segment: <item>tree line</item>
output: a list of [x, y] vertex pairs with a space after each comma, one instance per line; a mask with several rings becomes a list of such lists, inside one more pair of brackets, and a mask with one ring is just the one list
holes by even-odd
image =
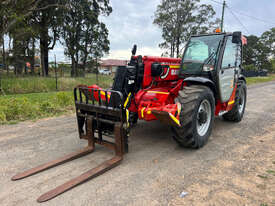
[[[108, 31], [104, 23], [100, 21], [99, 16], [107, 16], [113, 11], [108, 0], [2, 0], [0, 3], [0, 46], [2, 43], [2, 58], [7, 70], [7, 58], [9, 58], [15, 68], [14, 70], [16, 74], [22, 73], [25, 67], [25, 62], [29, 60], [31, 67], [31, 73], [34, 73], [35, 55], [38, 49], [40, 54], [42, 73], [43, 76], [48, 76], [49, 72], [49, 51], [54, 49], [58, 41], [65, 47], [65, 55], [69, 57], [72, 63], [71, 76], [79, 76], [80, 68], [85, 68], [88, 61], [92, 62], [100, 58], [109, 51]], [[12, 55], [6, 54], [5, 39], [9, 40], [9, 51]]]
[[[8, 58], [13, 64], [15, 68], [15, 73], [19, 74], [23, 72], [26, 61], [30, 62], [31, 68], [31, 73], [34, 73], [35, 55], [39, 54], [41, 59], [42, 75], [48, 76], [49, 72], [49, 51], [56, 47], [57, 42], [61, 43], [65, 49], [65, 55], [71, 59], [71, 76], [79, 76], [81, 72], [88, 64], [96, 64], [97, 60], [104, 56], [109, 50], [108, 30], [105, 24], [100, 20], [99, 16], [108, 16], [112, 11], [109, 0], [2, 0], [0, 3], [0, 46], [2, 43], [2, 59], [5, 66]], [[216, 17], [215, 9], [209, 4], [201, 3], [201, 0], [162, 0], [155, 10], [153, 24], [158, 26], [161, 30], [163, 42], [158, 46], [165, 51], [163, 56], [178, 57], [182, 55], [184, 47], [190, 35], [206, 33], [212, 33], [214, 29], [218, 28], [220, 24], [220, 19]], [[248, 68], [254, 68], [267, 69], [270, 71], [275, 70], [275, 63], [274, 59], [275, 51], [274, 45], [275, 39], [275, 27], [263, 33], [260, 37], [252, 35], [247, 36], [248, 44], [244, 48], [244, 65]], [[8, 39], [8, 50], [12, 55], [7, 54], [4, 41]]]
[[268, 70], [270, 72], [275, 72], [275, 27], [267, 31], [263, 32], [261, 36], [259, 37], [258, 37], [254, 35], [247, 36], [247, 44], [244, 48], [243, 57], [243, 62], [247, 70], [251, 70], [264, 69]]

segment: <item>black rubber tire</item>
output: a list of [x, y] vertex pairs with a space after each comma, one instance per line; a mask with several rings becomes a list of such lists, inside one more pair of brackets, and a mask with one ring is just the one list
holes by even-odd
[[[242, 120], [245, 110], [247, 95], [247, 90], [245, 82], [241, 80], [241, 81], [238, 82], [236, 93], [234, 106], [233, 107], [230, 111], [223, 115], [223, 118], [228, 121], [236, 122], [240, 122]], [[240, 91], [243, 90], [244, 97], [244, 107], [241, 113], [239, 112], [240, 102]]]
[[[184, 147], [197, 149], [200, 148], [206, 144], [211, 133], [213, 124], [214, 116], [215, 101], [214, 98], [213, 93], [209, 87], [201, 85], [190, 85], [192, 86], [187, 86], [182, 89], [184, 90], [179, 91], [178, 97], [174, 101], [180, 103], [182, 107], [180, 115], [180, 119], [181, 127], [171, 127], [174, 134], [173, 138], [179, 145]], [[208, 100], [211, 106], [211, 118], [209, 126], [207, 132], [202, 136], [199, 135], [197, 131], [197, 116], [198, 112], [201, 102], [206, 99]]]

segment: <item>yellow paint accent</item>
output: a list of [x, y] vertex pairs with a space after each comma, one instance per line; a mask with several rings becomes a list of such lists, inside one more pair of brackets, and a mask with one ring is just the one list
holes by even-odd
[[146, 92], [151, 93], [164, 94], [169, 94], [169, 92], [165, 92], [155, 91], [148, 91]]
[[124, 104], [124, 107], [125, 109], [129, 101], [130, 95], [131, 97], [131, 92], [130, 92]]
[[228, 101], [228, 105], [230, 105], [234, 103], [236, 101], [233, 100], [229, 102]]
[[170, 113], [169, 114], [170, 118], [179, 126], [181, 126], [179, 121], [175, 116]]
[[143, 113], [145, 108], [144, 106], [141, 110], [141, 117], [144, 118], [144, 113]]
[[149, 115], [152, 113], [149, 109], [147, 112], [148, 116]]
[[[105, 92], [101, 91], [100, 90], [100, 94], [105, 96]], [[110, 96], [107, 92], [107, 97], [110, 98]]]
[[177, 107], [178, 115], [179, 117], [181, 110], [181, 104], [179, 103], [177, 103]]
[[127, 123], [127, 127], [129, 127], [129, 111], [130, 110], [126, 109], [126, 117]]
[[180, 67], [180, 65], [171, 65], [168, 67], [175, 69], [179, 69]]

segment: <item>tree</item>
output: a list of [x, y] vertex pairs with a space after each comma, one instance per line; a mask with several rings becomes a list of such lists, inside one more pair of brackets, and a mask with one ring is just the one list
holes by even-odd
[[1, 38], [4, 34], [8, 33], [11, 28], [12, 27], [17, 23], [24, 20], [26, 18], [30, 17], [36, 11], [42, 11], [49, 8], [58, 6], [58, 4], [48, 4], [44, 6], [41, 7], [41, 2], [46, 1], [44, 0], [2, 0], [0, 3], [0, 9], [1, 21], [0, 34]]
[[[2, 0], [0, 3], [0, 17], [1, 25], [4, 25], [0, 29], [0, 33], [1, 37], [5, 34], [14, 31], [12, 36], [16, 37], [14, 44], [15, 46], [19, 46], [18, 39], [22, 39], [24, 37], [19, 37], [27, 34], [25, 33], [30, 33], [29, 29], [22, 29], [27, 25], [32, 29], [36, 31], [38, 30], [40, 35], [39, 40], [40, 38], [42, 66], [45, 75], [48, 76], [48, 53], [49, 49], [53, 49], [56, 41], [57, 32], [56, 31], [56, 25], [60, 20], [56, 17], [59, 13], [57, 10], [64, 7], [64, 0]], [[37, 35], [33, 35], [32, 40], [34, 42]], [[48, 35], [49, 33], [53, 34], [54, 38]], [[15, 31], [20, 28], [20, 33]], [[18, 51], [15, 52], [19, 55]], [[51, 46], [51, 41], [53, 42]]]
[[275, 57], [275, 27], [272, 28], [268, 31], [264, 32], [261, 36], [261, 39], [262, 43], [270, 49], [270, 55], [273, 57]]
[[21, 74], [24, 68], [25, 68], [25, 73], [27, 73], [27, 71], [25, 65], [26, 62], [31, 62], [32, 73], [33, 73], [34, 63], [34, 53], [33, 55], [30, 48], [35, 49], [34, 46], [35, 38], [37, 38], [37, 31], [32, 16], [29, 16], [15, 22], [9, 29], [8, 33], [11, 38], [12, 36], [13, 50], [12, 48], [13, 54], [13, 63], [15, 67], [15, 71], [14, 69], [15, 74]]
[[167, 50], [168, 48], [171, 57], [179, 57], [186, 42], [191, 35], [205, 33], [213, 29], [214, 25], [219, 24], [219, 19], [213, 19], [215, 12], [211, 5], [199, 4], [200, 0], [162, 0], [155, 13], [154, 24], [158, 25], [162, 30], [162, 35], [164, 42], [159, 45], [161, 49], [162, 48]]
[[269, 60], [270, 52], [270, 51], [269, 47], [264, 44], [259, 37], [252, 35], [251, 35], [247, 37], [247, 45], [244, 46], [243, 59], [244, 66], [245, 65], [253, 65], [257, 68], [262, 69], [266, 69], [270, 70], [271, 68], [271, 64]]
[[88, 60], [92, 61], [96, 59], [100, 59], [103, 55], [109, 51], [109, 43], [110, 43], [108, 39], [108, 31], [104, 23], [97, 22], [99, 23], [95, 25], [91, 25], [91, 21], [90, 21], [85, 25], [87, 26], [86, 31], [84, 31], [83, 45], [82, 46], [80, 54], [81, 56], [81, 60], [83, 64], [83, 68], [85, 68]]
[[5, 44], [4, 34], [0, 39], [0, 46], [2, 46], [2, 62], [4, 66], [3, 67], [3, 68], [7, 68], [6, 59]]
[[[39, 7], [40, 8], [45, 8], [42, 10], [38, 9], [34, 12], [33, 17], [33, 18], [35, 22], [35, 27], [37, 28], [39, 36], [40, 46], [40, 53], [42, 72], [44, 76], [48, 76], [49, 68], [49, 50], [55, 49], [54, 48], [56, 44], [56, 43], [60, 36], [60, 29], [62, 28], [63, 22], [62, 16], [62, 12], [65, 8], [68, 1], [69, 0], [45, 0], [40, 2]], [[46, 7], [50, 5], [53, 5], [50, 7]]]
[[100, 57], [109, 50], [108, 31], [104, 23], [100, 22], [98, 18], [101, 15], [109, 15], [113, 9], [109, 5], [109, 0], [71, 0], [68, 4], [68, 10], [64, 10], [64, 22], [62, 30], [62, 36], [64, 40], [65, 50], [65, 54], [71, 58], [72, 65], [71, 76], [79, 76], [79, 64], [82, 59], [83, 66], [85, 66], [88, 58], [96, 58]]

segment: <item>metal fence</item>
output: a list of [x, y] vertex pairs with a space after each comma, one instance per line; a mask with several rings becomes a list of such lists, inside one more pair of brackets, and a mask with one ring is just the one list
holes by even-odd
[[90, 72], [86, 72], [79, 77], [71, 77], [70, 72], [59, 69], [51, 69], [48, 77], [44, 77], [36, 73], [32, 75], [28, 73], [19, 74], [15, 75], [13, 69], [8, 72], [2, 68], [0, 68], [0, 86], [1, 94], [15, 94], [30, 93], [41, 92], [64, 91], [72, 91], [75, 86], [80, 85], [89, 85], [96, 84], [104, 88], [107, 88], [111, 86], [112, 79], [113, 75], [102, 75]]

